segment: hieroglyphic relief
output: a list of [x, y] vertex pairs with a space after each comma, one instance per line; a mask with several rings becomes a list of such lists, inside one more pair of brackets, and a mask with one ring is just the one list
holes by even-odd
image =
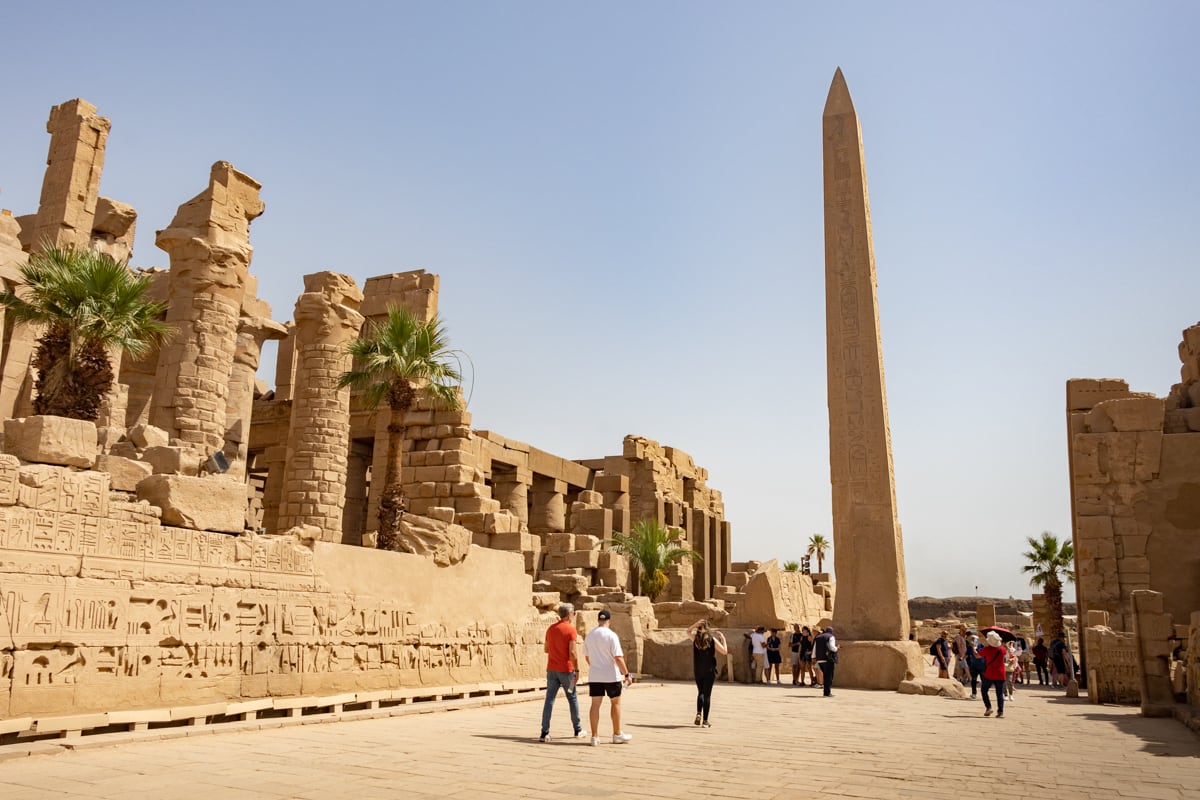
[[1089, 654], [1089, 698], [1095, 703], [1110, 703], [1117, 704], [1138, 703], [1140, 699], [1139, 665], [1134, 634], [1129, 632], [1118, 632], [1105, 627], [1090, 627], [1085, 632], [1087, 650]]

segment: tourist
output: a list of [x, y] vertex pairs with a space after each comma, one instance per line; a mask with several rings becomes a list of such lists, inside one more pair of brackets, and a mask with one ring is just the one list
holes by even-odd
[[728, 652], [724, 635], [718, 631], [710, 631], [708, 622], [702, 618], [688, 628], [688, 634], [693, 642], [693, 658], [694, 676], [698, 692], [697, 701], [697, 712], [693, 723], [698, 726], [710, 727], [709, 718], [712, 690], [719, 670], [716, 657], [718, 653], [724, 655]]
[[757, 684], [764, 681], [765, 658], [766, 651], [765, 626], [759, 626], [752, 631], [743, 635], [749, 640], [750, 652], [751, 682]]
[[950, 645], [948, 636], [948, 632], [943, 630], [938, 637], [931, 645], [930, 652], [934, 657], [934, 662], [938, 669], [938, 678], [949, 678]]
[[960, 624], [954, 642], [953, 647], [955, 658], [954, 673], [954, 677], [958, 680], [965, 686], [970, 683], [969, 672], [966, 659], [967, 655], [967, 640], [966, 633], [968, 628], [964, 625]]
[[966, 656], [968, 669], [970, 677], [971, 699], [977, 698], [979, 681], [984, 669], [985, 663], [979, 654], [980, 646], [978, 635], [972, 630], [967, 640], [967, 652]]
[[1054, 681], [1056, 685], [1066, 686], [1069, 682], [1068, 665], [1069, 653], [1065, 631], [1059, 631], [1057, 636], [1051, 643], [1049, 652], [1051, 664], [1054, 672]]
[[781, 639], [778, 635], [778, 629], [772, 628], [770, 631], [770, 635], [766, 640], [766, 650], [767, 664], [766, 683], [770, 683], [772, 672], [775, 677], [775, 682], [777, 685], [781, 684], [780, 673], [780, 667], [782, 659], [781, 646]]
[[557, 608], [559, 620], [548, 627], [545, 636], [544, 650], [547, 655], [547, 684], [541, 724], [540, 742], [547, 742], [550, 738], [550, 722], [555, 701], [560, 687], [566, 696], [575, 738], [583, 737], [577, 695], [578, 669], [578, 635], [576, 629], [569, 619], [574, 612], [574, 607], [569, 603], [562, 603]]
[[1006, 653], [1005, 658], [1005, 679], [1004, 690], [1007, 698], [1011, 701], [1014, 696], [1015, 686], [1020, 673], [1020, 667], [1018, 657], [1018, 649], [1015, 641], [1010, 641], [1005, 646]]
[[610, 710], [613, 732], [612, 741], [616, 744], [628, 743], [633, 736], [622, 731], [620, 704], [623, 685], [632, 683], [633, 679], [626, 666], [619, 638], [610, 628], [611, 614], [606, 608], [599, 612], [597, 627], [588, 633], [584, 641], [584, 654], [589, 666], [589, 694], [591, 699], [590, 716], [591, 745], [597, 746], [601, 743], [598, 734], [601, 705], [606, 695], [610, 700]]
[[822, 634], [818, 635], [814, 641], [814, 659], [822, 673], [823, 697], [830, 697], [834, 681], [835, 668], [838, 660], [838, 650], [833, 627], [826, 627]]
[[1030, 675], [1033, 658], [1027, 639], [1023, 636], [1017, 639], [1018, 651], [1018, 662], [1020, 670], [1020, 682], [1028, 685], [1031, 681]]
[[800, 647], [800, 658], [801, 668], [800, 685], [803, 686], [806, 674], [809, 680], [809, 684], [813, 686], [818, 685], [818, 676], [814, 673], [813, 662], [813, 654], [814, 638], [809, 626], [802, 627], [802, 637]]
[[1032, 657], [1034, 666], [1037, 672], [1039, 685], [1046, 685], [1050, 683], [1050, 678], [1047, 665], [1049, 651], [1045, 644], [1043, 637], [1038, 637], [1035, 645], [1032, 649]]
[[997, 707], [996, 717], [1002, 718], [1004, 714], [1005, 659], [1007, 650], [1003, 647], [999, 634], [995, 631], [989, 631], [986, 638], [987, 644], [978, 652], [984, 663], [984, 667], [982, 671], [982, 697], [985, 708], [984, 716], [991, 716], [993, 712], [988, 692], [989, 688], [995, 687]]
[[800, 645], [803, 639], [803, 636], [800, 623], [794, 623], [792, 632], [789, 637], [790, 657], [790, 663], [792, 671], [792, 685], [795, 686], [801, 685], [800, 676], [801, 665], [800, 652]]

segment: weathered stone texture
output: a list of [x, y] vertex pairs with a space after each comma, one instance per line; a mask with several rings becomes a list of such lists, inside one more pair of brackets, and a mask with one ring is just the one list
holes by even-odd
[[4, 447], [5, 451], [25, 461], [89, 468], [95, 461], [98, 451], [96, 426], [93, 422], [54, 416], [37, 415], [23, 418], [4, 420]]
[[139, 482], [136, 488], [138, 499], [146, 501], [162, 510], [162, 519], [165, 524], [197, 530], [230, 533], [240, 533], [246, 526], [247, 487], [244, 483], [218, 477], [191, 477], [179, 475], [152, 475]]

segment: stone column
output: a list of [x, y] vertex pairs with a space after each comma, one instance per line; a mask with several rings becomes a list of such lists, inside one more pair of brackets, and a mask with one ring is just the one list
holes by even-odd
[[295, 346], [297, 367], [288, 444], [288, 454], [278, 526], [281, 531], [304, 523], [319, 527], [323, 541], [342, 542], [342, 517], [345, 504], [350, 428], [350, 389], [337, 389], [338, 378], [351, 367], [352, 360], [346, 349], [348, 342], [359, 334], [364, 319], [357, 311], [364, 296], [351, 278], [334, 272], [322, 272], [304, 277], [305, 293], [300, 296], [295, 307]]
[[[17, 413], [27, 406], [31, 411], [32, 378], [30, 364], [36, 338], [35, 331], [28, 326], [4, 326], [4, 310], [0, 307], [0, 325], [2, 369], [0, 373], [0, 419], [14, 418], [25, 414]], [[22, 283], [18, 269], [26, 263], [27, 257], [22, 248], [20, 238], [20, 223], [6, 210], [0, 213], [0, 288], [12, 290]]]
[[201, 456], [224, 449], [228, 395], [252, 250], [249, 241], [249, 223], [263, 213], [264, 205], [259, 196], [260, 184], [225, 161], [213, 165], [208, 189], [180, 207], [170, 227], [158, 233], [156, 244], [170, 255], [171, 263], [167, 322], [177, 328], [174, 340], [160, 350], [156, 388], [151, 409], [151, 423], [168, 431]]
[[493, 465], [493, 483], [492, 490], [493, 498], [500, 502], [502, 509], [512, 514], [523, 524], [527, 526], [529, 521], [529, 493], [533, 475], [529, 469], [521, 467], [503, 469], [498, 465]]
[[545, 476], [535, 474], [533, 478], [529, 522], [530, 531], [535, 534], [558, 533], [566, 530], [566, 501], [565, 494], [567, 486], [565, 482]]
[[106, 143], [111, 124], [109, 120], [96, 114], [96, 107], [81, 99], [73, 99], [52, 108], [47, 124], [47, 131], [52, 136], [36, 222], [27, 239], [37, 251], [45, 244], [61, 247], [89, 247], [93, 228]]
[[240, 319], [225, 411], [226, 428], [224, 452], [230, 465], [228, 474], [235, 477], [245, 476], [249, 441], [249, 434], [257, 370], [260, 362], [262, 343], [267, 340], [283, 338], [286, 334], [286, 327], [266, 317], [244, 317]]

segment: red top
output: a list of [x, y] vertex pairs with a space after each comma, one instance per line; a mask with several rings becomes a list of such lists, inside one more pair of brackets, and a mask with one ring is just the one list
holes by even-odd
[[564, 672], [572, 672], [576, 669], [571, 660], [571, 644], [579, 638], [576, 630], [569, 620], [563, 619], [553, 624], [547, 629], [545, 639], [547, 656], [547, 671]]
[[1006, 677], [1005, 666], [1004, 666], [1006, 651], [1003, 647], [984, 646], [980, 651], [980, 655], [984, 658], [985, 666], [983, 677], [992, 680], [1004, 681]]

